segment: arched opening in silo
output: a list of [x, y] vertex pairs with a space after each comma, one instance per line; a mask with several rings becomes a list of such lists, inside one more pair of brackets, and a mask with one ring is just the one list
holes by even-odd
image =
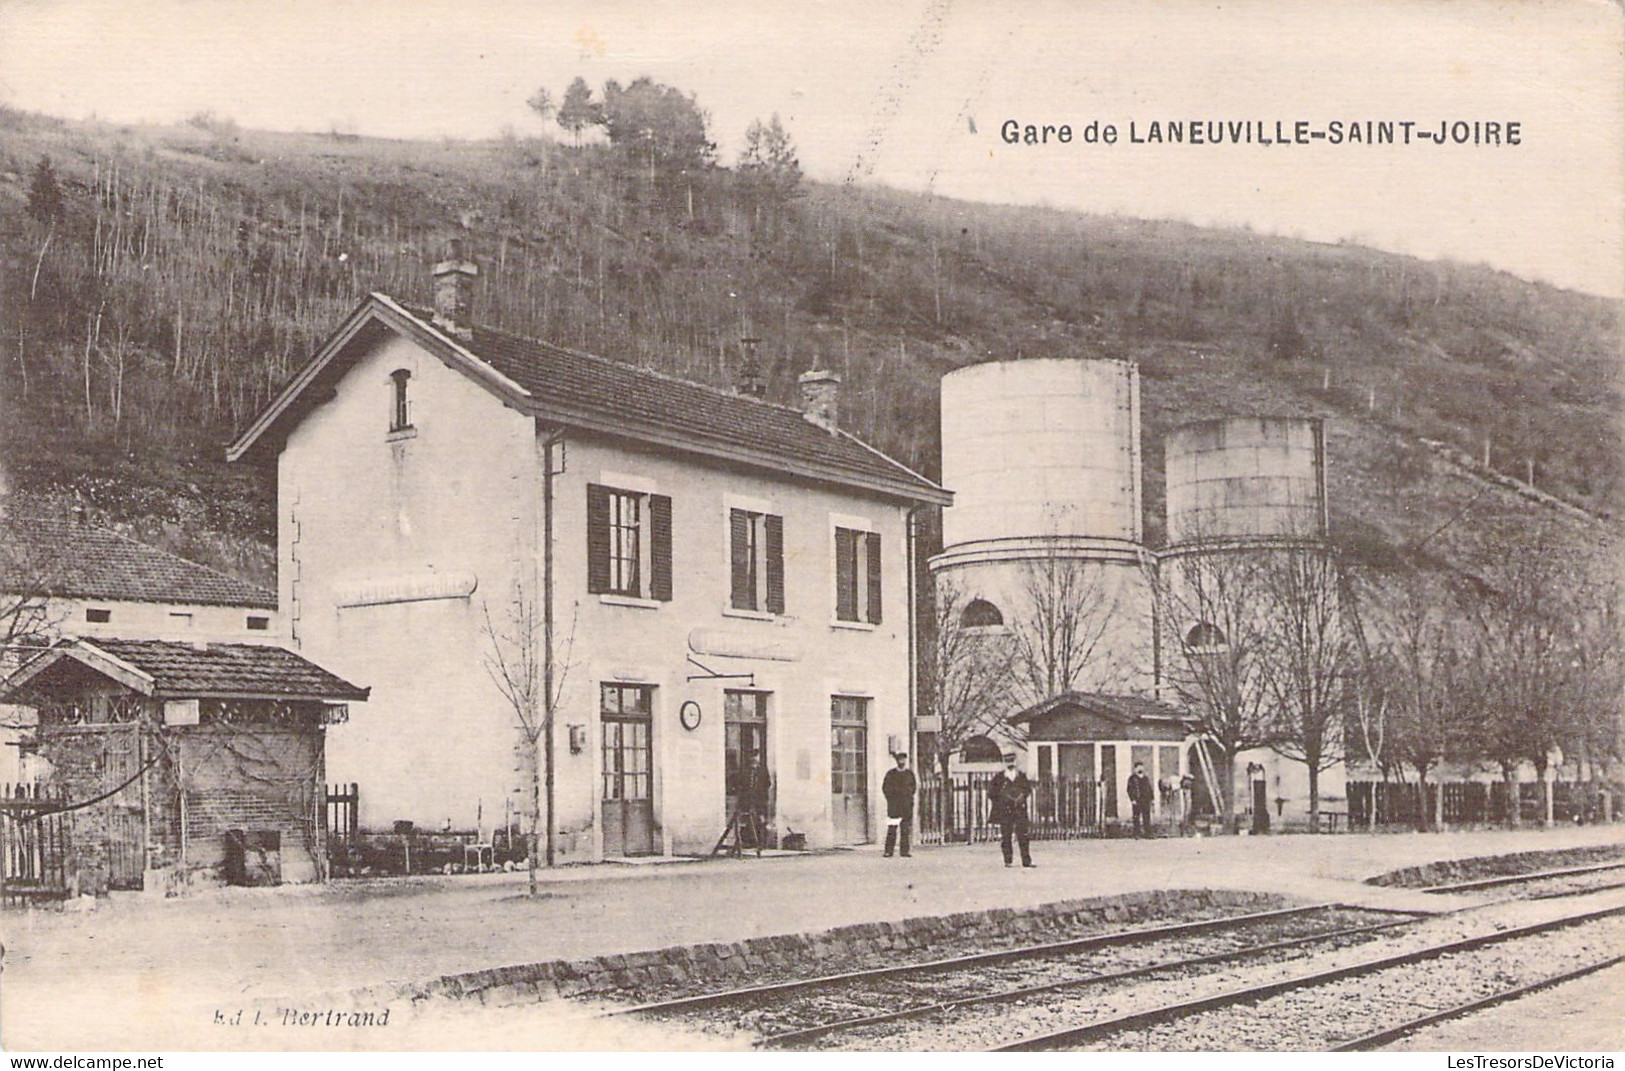
[[961, 627], [974, 628], [1001, 626], [1005, 623], [1002, 614], [994, 604], [987, 600], [978, 598], [970, 602], [962, 612], [960, 621]]
[[1214, 650], [1226, 646], [1228, 641], [1225, 634], [1222, 630], [1208, 622], [1201, 622], [1191, 629], [1185, 638], [1187, 648], [1198, 651], [1205, 650]]

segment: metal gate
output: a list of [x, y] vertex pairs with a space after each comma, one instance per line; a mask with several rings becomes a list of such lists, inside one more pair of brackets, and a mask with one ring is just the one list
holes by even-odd
[[126, 786], [103, 801], [108, 884], [111, 889], [136, 890], [142, 889], [145, 869], [146, 822], [143, 795], [144, 779], [140, 775], [143, 763], [143, 738], [138, 724], [109, 727], [102, 737], [105, 760], [103, 779], [104, 791], [120, 785]]
[[0, 785], [0, 905], [24, 904], [34, 900], [65, 899], [69, 894], [66, 861], [71, 845], [71, 824], [60, 810], [65, 798], [60, 792], [48, 792], [37, 785]]

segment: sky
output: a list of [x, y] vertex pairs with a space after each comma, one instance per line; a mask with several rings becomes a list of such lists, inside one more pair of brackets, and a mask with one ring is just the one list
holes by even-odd
[[[523, 103], [541, 85], [558, 97], [576, 74], [594, 85], [646, 75], [693, 92], [708, 111], [723, 161], [732, 163], [750, 120], [780, 114], [813, 178], [876, 183], [961, 197], [1226, 226], [1476, 263], [1587, 292], [1625, 298], [1625, 22], [1609, 0], [1369, 0], [1196, 2], [1192, 0], [897, 0], [522, 3], [491, 0], [0, 0], [0, 104], [65, 116], [168, 123], [206, 109], [246, 127], [432, 138], [563, 132], [538, 120]], [[1520, 144], [1351, 144], [1347, 124], [1368, 121], [1518, 123]], [[1253, 144], [1142, 144], [1153, 120], [1253, 123]], [[999, 134], [1005, 122], [1072, 127], [1072, 142], [1010, 146]], [[1300, 121], [1322, 134], [1341, 121], [1344, 143], [1259, 144]], [[1116, 145], [1083, 142], [1090, 120], [1118, 127]]]

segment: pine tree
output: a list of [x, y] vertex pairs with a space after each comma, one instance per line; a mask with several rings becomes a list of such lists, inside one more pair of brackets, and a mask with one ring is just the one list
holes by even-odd
[[49, 157], [42, 156], [34, 168], [28, 195], [27, 210], [32, 217], [44, 224], [55, 222], [61, 215], [63, 203], [60, 187]]
[[581, 76], [577, 76], [570, 84], [556, 113], [556, 123], [571, 135], [573, 143], [579, 145], [581, 134], [586, 128], [603, 123], [603, 108], [601, 103], [593, 100], [592, 90]]

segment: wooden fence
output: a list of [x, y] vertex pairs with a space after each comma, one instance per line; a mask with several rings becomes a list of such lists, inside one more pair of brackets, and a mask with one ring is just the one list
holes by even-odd
[[[1442, 815], [1445, 826], [1507, 824], [1513, 796], [1505, 782], [1431, 782], [1424, 786], [1411, 782], [1360, 781], [1347, 783], [1349, 826], [1356, 830], [1370, 827], [1374, 807], [1376, 825], [1431, 826], [1439, 808], [1439, 794], [1442, 790]], [[1612, 792], [1614, 801], [1620, 799], [1620, 787], [1599, 782], [1556, 782], [1552, 784], [1554, 822], [1602, 821], [1602, 792]], [[1545, 819], [1541, 784], [1514, 784], [1520, 822], [1535, 823]]]
[[0, 785], [0, 903], [7, 906], [45, 899], [66, 899], [69, 894], [66, 862], [70, 847], [72, 826], [68, 815], [57, 809], [66, 801], [61, 792], [50, 792], [38, 786], [25, 784], [11, 785]]
[[[990, 823], [991, 801], [988, 792], [989, 783], [999, 774], [965, 773], [949, 776], [928, 776], [921, 781], [918, 799], [918, 842], [926, 844], [993, 841], [1000, 838], [1000, 828]], [[1101, 813], [1102, 785], [1088, 779], [1047, 779], [1036, 782], [1028, 811], [1031, 838], [1051, 840], [1101, 836], [1104, 832]]]

